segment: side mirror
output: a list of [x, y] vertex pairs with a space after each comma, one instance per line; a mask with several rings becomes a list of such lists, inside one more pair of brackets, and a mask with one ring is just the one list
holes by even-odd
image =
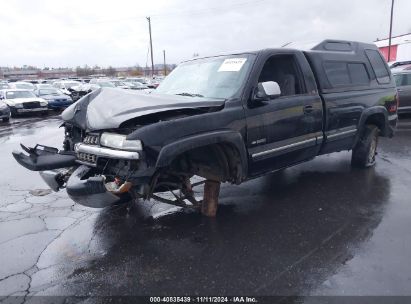
[[281, 94], [281, 90], [277, 82], [272, 81], [268, 81], [266, 82], [262, 82], [258, 83], [258, 85], [256, 91], [254, 95], [254, 100], [261, 101], [263, 101], [278, 98]]

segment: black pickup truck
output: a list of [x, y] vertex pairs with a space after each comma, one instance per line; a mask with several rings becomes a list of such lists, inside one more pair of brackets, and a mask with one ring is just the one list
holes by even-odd
[[[105, 207], [130, 198], [153, 199], [178, 206], [201, 209], [205, 215], [215, 216], [220, 182], [241, 183], [264, 174], [289, 167], [310, 160], [318, 155], [352, 149], [352, 165], [365, 168], [374, 165], [377, 145], [379, 136], [392, 137], [397, 123], [398, 98], [394, 80], [386, 63], [375, 45], [349, 41], [326, 40], [307, 50], [279, 48], [196, 59], [181, 63], [161, 84], [158, 89], [148, 94], [117, 89], [103, 88], [88, 94], [63, 112], [65, 139], [61, 150], [40, 145], [30, 148], [21, 145], [25, 152], [13, 152], [15, 159], [23, 166], [39, 173], [53, 190], [66, 189], [69, 196], [78, 203], [93, 207]], [[194, 196], [192, 188], [204, 182], [204, 198], [200, 201]], [[173, 195], [165, 197], [158, 193], [171, 191]], [[199, 182], [193, 183], [193, 176], [202, 177]]]

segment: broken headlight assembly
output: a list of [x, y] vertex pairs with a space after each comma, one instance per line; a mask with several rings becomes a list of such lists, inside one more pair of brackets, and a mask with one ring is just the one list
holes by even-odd
[[143, 147], [142, 146], [142, 142], [139, 140], [127, 140], [125, 135], [118, 134], [114, 133], [103, 133], [100, 138], [100, 145], [103, 146], [112, 148], [117, 149], [129, 151], [142, 151]]

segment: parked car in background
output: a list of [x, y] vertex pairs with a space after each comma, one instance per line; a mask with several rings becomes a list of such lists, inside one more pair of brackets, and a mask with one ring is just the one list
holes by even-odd
[[132, 85], [131, 83], [127, 83], [120, 80], [114, 79], [115, 80], [110, 80], [110, 81], [115, 87], [120, 88], [127, 89], [131, 89], [131, 85]]
[[112, 88], [117, 87], [108, 79], [91, 79], [89, 83], [90, 84], [97, 85], [99, 87], [110, 87]]
[[398, 112], [401, 113], [411, 113], [411, 70], [406, 70], [398, 72], [397, 72], [393, 74], [396, 82], [399, 99], [399, 103]]
[[411, 71], [411, 64], [407, 64], [403, 65], [400, 65], [393, 68], [391, 68], [391, 72], [394, 73], [396, 73], [402, 71]]
[[35, 88], [35, 87], [32, 83], [28, 82], [24, 82], [23, 81], [19, 82], [13, 82], [9, 84], [10, 88], [15, 89], [32, 90], [36, 89]]
[[65, 80], [61, 81], [55, 81], [53, 84], [54, 87], [61, 90], [64, 94], [71, 95], [71, 93], [70, 89], [81, 84], [81, 82], [69, 80]]
[[40, 84], [36, 84], [35, 87], [36, 90], [41, 89], [50, 88], [54, 88], [52, 84], [48, 83], [42, 83]]
[[142, 77], [129, 77], [125, 79], [125, 82], [137, 83], [141, 83], [142, 84], [147, 85], [148, 83], [146, 79]]
[[45, 99], [37, 97], [32, 90], [16, 89], [8, 89], [0, 91], [0, 99], [6, 103], [10, 110], [12, 118], [20, 114], [38, 112], [43, 114], [47, 114], [48, 110], [48, 103]]
[[47, 88], [40, 88], [34, 91], [37, 96], [47, 100], [49, 109], [58, 110], [67, 108], [67, 107], [73, 103], [73, 99], [69, 96], [57, 89], [52, 87], [51, 88], [45, 87]]
[[396, 68], [402, 66], [411, 66], [411, 61], [394, 61], [396, 62], [391, 62], [390, 65], [390, 69]]
[[10, 118], [10, 110], [6, 103], [2, 100], [0, 100], [0, 120], [1, 118], [3, 122], [8, 122]]
[[54, 82], [58, 81], [58, 79], [46, 79], [42, 81], [41, 84], [48, 84], [53, 85]]
[[146, 85], [139, 82], [125, 82], [123, 83], [127, 85], [127, 87], [128, 85], [130, 89], [135, 90], [146, 90], [150, 88]]
[[71, 96], [74, 102], [81, 98], [82, 97], [100, 88], [101, 87], [95, 84], [84, 83], [77, 86], [72, 87], [70, 88]]
[[3, 83], [0, 83], [0, 91], [2, 89], [6, 89], [10, 88], [9, 84], [5, 82], [1, 82]]
[[164, 76], [155, 76], [151, 79], [150, 80], [150, 84], [153, 88], [157, 88], [165, 78]]

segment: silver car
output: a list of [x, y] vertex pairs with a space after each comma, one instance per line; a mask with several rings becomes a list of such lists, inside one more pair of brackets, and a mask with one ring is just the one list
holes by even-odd
[[10, 110], [12, 118], [20, 114], [29, 113], [37, 113], [48, 114], [48, 103], [45, 99], [37, 97], [31, 90], [15, 89], [0, 90], [0, 100], [6, 104]]
[[0, 100], [0, 120], [1, 118], [3, 122], [8, 122], [10, 118], [10, 110], [6, 103], [2, 100]]
[[398, 93], [399, 98], [399, 102], [398, 113], [411, 113], [411, 70], [403, 70], [403, 71], [395, 73], [394, 76], [396, 82]]

